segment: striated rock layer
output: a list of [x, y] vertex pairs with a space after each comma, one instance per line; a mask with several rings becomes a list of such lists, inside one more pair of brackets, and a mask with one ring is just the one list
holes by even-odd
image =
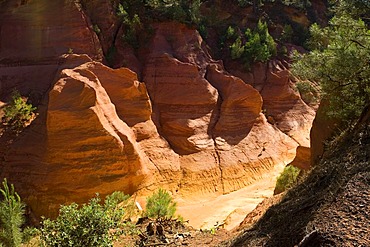
[[[221, 62], [213, 60], [198, 32], [178, 23], [160, 23], [153, 25], [153, 36], [141, 58], [132, 59], [141, 73], [142, 83], [138, 81], [137, 74], [126, 68], [112, 69], [92, 60], [86, 55], [60, 55], [66, 51], [48, 49], [48, 47], [67, 47], [76, 43], [84, 47], [76, 46], [79, 52], [95, 57], [96, 51], [95, 36], [91, 33], [89, 21], [83, 22], [76, 19], [85, 17], [76, 5], [68, 1], [51, 1], [35, 0], [22, 5], [15, 5], [16, 1], [9, 1], [7, 8], [13, 8], [15, 14], [0, 13], [0, 20], [10, 19], [1, 23], [2, 35], [11, 24], [37, 13], [47, 19], [52, 18], [46, 12], [58, 5], [62, 17], [74, 24], [64, 30], [59, 19], [49, 23], [51, 29], [60, 28], [61, 32], [28, 47], [27, 52], [9, 53], [9, 42], [1, 36], [0, 63], [0, 73], [1, 83], [0, 100], [5, 101], [7, 93], [15, 88], [30, 96], [35, 90], [39, 115], [17, 138], [10, 140], [4, 135], [0, 137], [1, 177], [9, 178], [36, 215], [54, 215], [60, 205], [74, 201], [85, 202], [97, 192], [105, 195], [116, 190], [145, 195], [160, 187], [168, 189], [175, 195], [183, 197], [227, 193], [241, 188], [262, 177], [263, 173], [270, 170], [276, 165], [290, 162], [294, 157], [296, 146], [306, 144], [312, 112], [293, 90], [286, 71], [275, 64], [269, 64], [264, 73], [268, 79], [261, 79], [256, 68], [253, 80], [246, 76], [236, 77], [226, 71]], [[36, 31], [44, 35], [43, 21], [36, 25]], [[264, 108], [275, 120], [270, 122], [263, 113]], [[14, 43], [13, 52], [21, 45], [19, 37]], [[29, 30], [28, 21], [18, 27]], [[42, 50], [38, 60], [28, 61]], [[28, 32], [20, 32], [21, 37], [28, 37]]]

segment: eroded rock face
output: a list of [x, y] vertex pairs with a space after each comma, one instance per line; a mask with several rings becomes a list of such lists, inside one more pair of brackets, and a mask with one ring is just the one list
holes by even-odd
[[267, 64], [258, 63], [253, 66], [252, 71], [248, 73], [231, 69], [232, 72], [259, 91], [263, 99], [263, 111], [270, 124], [275, 126], [284, 133], [295, 140], [301, 146], [309, 147], [310, 145], [309, 133], [315, 114], [315, 110], [306, 104], [301, 98], [298, 92], [294, 90], [294, 83], [290, 79], [290, 73], [287, 65], [280, 61], [271, 61]]
[[67, 52], [71, 52], [79, 54], [87, 54], [94, 59], [99, 57], [99, 46], [97, 37], [89, 28], [88, 20], [79, 7], [72, 1], [67, 1], [61, 0], [57, 1], [39, 0], [26, 1], [22, 0], [10, 0], [3, 4], [0, 10], [0, 27], [1, 31], [0, 42], [0, 61], [16, 61], [19, 63], [24, 63], [28, 61], [43, 60], [57, 57]]
[[327, 146], [329, 141], [335, 134], [344, 124], [340, 119], [331, 118], [326, 115], [328, 105], [328, 101], [324, 98], [322, 99], [318, 108], [317, 113], [313, 121], [312, 126], [310, 133], [311, 149], [311, 166], [316, 165], [320, 160], [325, 151], [325, 146]]
[[289, 165], [291, 165], [299, 168], [303, 170], [309, 170], [311, 167], [311, 150], [309, 147], [299, 146], [298, 146], [296, 151], [296, 155], [294, 159]]
[[[291, 151], [297, 144], [290, 138], [268, 124], [261, 112], [263, 102], [260, 93], [242, 80], [227, 73], [221, 63], [213, 60], [207, 52], [201, 39], [197, 32], [175, 23], [166, 23], [157, 25], [143, 74], [153, 106], [153, 119], [157, 126], [160, 134], [167, 140], [176, 153], [181, 156], [181, 168], [186, 172], [179, 185], [183, 193], [187, 194], [189, 190], [209, 192], [216, 191], [227, 193], [250, 183], [257, 178], [266, 170], [270, 169], [277, 163], [293, 157]], [[191, 173], [201, 175], [206, 182], [203, 186], [196, 175], [195, 178]]]
[[[32, 133], [38, 129], [32, 127], [25, 130], [24, 135], [19, 138], [19, 142], [9, 146], [10, 153], [22, 154], [15, 156], [9, 155], [3, 168], [3, 175], [11, 178], [18, 186], [21, 193], [38, 216], [50, 212], [56, 213], [59, 204], [75, 201], [83, 202], [89, 199], [98, 191], [103, 194], [116, 190], [122, 190], [133, 194], [141, 186], [150, 166], [149, 160], [138, 146], [135, 131], [118, 117], [117, 112], [131, 124], [138, 121], [144, 122], [150, 118], [148, 112], [142, 111], [133, 112], [127, 111], [123, 113], [116, 109], [110, 98], [119, 102], [121, 108], [133, 109], [143, 106], [150, 112], [150, 105], [144, 85], [135, 80], [135, 76], [131, 71], [124, 69], [114, 71], [96, 62], [88, 62], [72, 69], [63, 69], [49, 95], [47, 106], [39, 108], [41, 116], [38, 120], [42, 133]], [[20, 181], [12, 177], [20, 168], [26, 176]], [[123, 97], [120, 99], [115, 96], [114, 92], [121, 92]], [[101, 81], [109, 84], [106, 90], [102, 85]], [[20, 143], [27, 144], [25, 149], [20, 147]], [[31, 155], [31, 160], [27, 158], [28, 148]], [[36, 136], [36, 140], [31, 139]]]
[[[306, 125], [302, 125], [304, 120], [310, 121], [310, 111], [291, 88], [286, 70], [273, 63], [263, 70], [263, 80], [256, 68], [252, 81], [234, 76], [225, 70], [221, 62], [213, 60], [198, 32], [178, 23], [159, 23], [154, 25], [153, 36], [140, 60], [135, 57], [135, 67], [142, 76], [141, 83], [136, 74], [128, 68], [111, 69], [85, 55], [73, 55], [58, 57], [69, 45], [78, 44], [78, 51], [93, 56], [97, 55], [90, 28], [91, 23], [67, 26], [83, 16], [75, 5], [62, 1], [49, 2], [36, 0], [21, 6], [15, 5], [16, 1], [10, 1], [6, 8], [12, 8], [15, 12], [5, 24], [1, 24], [2, 32], [13, 24], [28, 30], [30, 23], [17, 24], [19, 13], [32, 10], [29, 16], [33, 16], [37, 13], [48, 19], [51, 15], [43, 13], [53, 7], [61, 9], [61, 16], [68, 19], [66, 30], [60, 26], [61, 33], [52, 35], [54, 43], [43, 42], [33, 45], [29, 44], [27, 53], [15, 52], [23, 43], [14, 42], [14, 48], [1, 38], [2, 45], [7, 50], [0, 50], [0, 56], [13, 61], [24, 61], [33, 56], [42, 59], [20, 66], [12, 63], [7, 67], [0, 67], [0, 78], [15, 78], [26, 93], [35, 88], [43, 97], [39, 97], [38, 118], [13, 142], [0, 149], [0, 154], [3, 154], [1, 176], [8, 177], [38, 217], [43, 214], [54, 215], [61, 204], [72, 202], [85, 202], [97, 192], [103, 195], [119, 190], [129, 193], [147, 194], [159, 187], [167, 188], [175, 195], [184, 197], [228, 193], [251, 183], [278, 164], [287, 163], [293, 159], [296, 147], [306, 141]], [[43, 26], [36, 25], [36, 33], [48, 38]], [[262, 112], [264, 108], [277, 122], [271, 123]], [[0, 84], [8, 92], [18, 84]], [[58, 19], [50, 26], [57, 27], [63, 22]], [[39, 73], [46, 76], [37, 82]], [[49, 49], [50, 43], [58, 49]], [[46, 48], [37, 56], [42, 46]], [[8, 16], [2, 12], [0, 18]], [[108, 28], [113, 21], [108, 20]], [[52, 60], [42, 60], [52, 56]], [[23, 82], [28, 78], [30, 83]], [[39, 61], [47, 61], [43, 65]]]
[[91, 25], [87, 17], [76, 3], [72, 1], [56, 0], [58, 1], [38, 0], [27, 1], [23, 0], [7, 0], [1, 4], [0, 11], [0, 99], [5, 101], [15, 87], [21, 94], [29, 96], [34, 105], [38, 105], [43, 97], [50, 88], [54, 82], [55, 76], [59, 68], [64, 62], [63, 54], [67, 53], [86, 54], [93, 59], [101, 59], [101, 51], [99, 43], [95, 33], [90, 28]]

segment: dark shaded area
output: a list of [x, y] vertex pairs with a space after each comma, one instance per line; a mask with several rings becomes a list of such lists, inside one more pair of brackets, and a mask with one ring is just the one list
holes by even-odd
[[[368, 106], [356, 125], [334, 141], [319, 163], [302, 183], [288, 192], [280, 203], [270, 208], [262, 218], [252, 228], [247, 230], [231, 241], [227, 242], [222, 246], [294, 246], [298, 244], [298, 246], [370, 246], [370, 237], [367, 231], [370, 227], [370, 168], [369, 164], [370, 156], [370, 110]], [[315, 235], [304, 241], [303, 239], [316, 230]]]

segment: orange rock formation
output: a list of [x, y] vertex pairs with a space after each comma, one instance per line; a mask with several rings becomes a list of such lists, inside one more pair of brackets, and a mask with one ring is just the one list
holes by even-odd
[[[69, 1], [53, 1], [35, 0], [23, 5], [17, 5], [18, 1], [10, 1], [6, 6], [6, 11], [0, 12], [1, 33], [0, 42], [0, 97], [4, 102], [11, 89], [18, 88], [24, 95], [36, 94], [39, 116], [14, 141], [5, 143], [5, 138], [1, 136], [1, 177], [8, 177], [37, 216], [55, 214], [60, 204], [72, 202], [85, 202], [97, 192], [103, 195], [119, 190], [129, 193], [148, 193], [159, 187], [163, 187], [178, 195], [185, 197], [196, 195], [219, 194], [237, 190], [259, 178], [277, 164], [292, 161], [297, 145], [308, 146], [309, 129], [314, 113], [291, 88], [291, 83], [286, 68], [275, 62], [270, 62], [260, 73], [255, 67], [253, 77], [236, 77], [226, 71], [221, 62], [213, 60], [197, 31], [177, 23], [161, 23], [154, 25], [154, 34], [141, 60], [129, 55], [142, 79], [138, 80], [136, 73], [126, 68], [113, 69], [93, 60], [100, 56], [100, 50], [107, 50], [107, 44], [99, 45], [89, 20], [79, 7]], [[75, 53], [88, 55], [64, 55], [70, 46]], [[267, 121], [263, 108], [274, 122]], [[10, 26], [15, 26], [19, 32], [13, 33]], [[57, 8], [59, 17], [52, 19]], [[119, 49], [117, 53], [128, 54]]]

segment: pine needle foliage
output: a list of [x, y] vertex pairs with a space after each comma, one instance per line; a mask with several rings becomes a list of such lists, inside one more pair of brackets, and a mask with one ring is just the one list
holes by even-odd
[[[277, 53], [275, 41], [268, 31], [268, 27], [266, 23], [260, 20], [254, 30], [247, 28], [244, 33], [244, 34], [236, 38], [236, 39], [229, 48], [230, 48], [230, 54], [232, 59], [241, 59], [247, 70], [249, 70], [252, 63], [257, 62], [264, 62], [268, 61], [271, 57], [276, 56]], [[233, 36], [235, 35], [230, 35], [231, 28], [228, 28], [227, 33], [227, 37]]]
[[24, 221], [25, 204], [21, 200], [20, 196], [15, 192], [13, 184], [11, 184], [9, 188], [6, 178], [2, 183], [2, 187], [0, 191], [4, 199], [0, 203], [0, 242], [2, 246], [11, 247], [17, 247], [21, 245], [22, 239], [22, 231], [21, 226], [23, 225]]
[[[331, 19], [327, 27], [321, 27], [315, 24], [310, 27], [311, 38], [310, 42], [311, 52], [301, 55], [296, 53], [294, 57], [295, 61], [292, 66], [293, 73], [300, 78], [318, 82], [321, 87], [322, 95], [329, 102], [329, 106], [326, 115], [335, 119], [339, 119], [349, 123], [353, 120], [359, 117], [364, 107], [370, 103], [370, 31], [368, 26], [364, 20], [358, 18], [352, 13], [357, 13], [354, 7], [351, 13], [341, 8], [343, 5], [339, 5], [336, 15]], [[349, 5], [349, 1], [338, 1], [342, 3], [346, 2]]]
[[151, 218], [162, 219], [171, 219], [174, 215], [176, 211], [177, 204], [174, 201], [171, 195], [165, 190], [161, 188], [151, 196], [147, 198], [146, 211], [146, 215]]

